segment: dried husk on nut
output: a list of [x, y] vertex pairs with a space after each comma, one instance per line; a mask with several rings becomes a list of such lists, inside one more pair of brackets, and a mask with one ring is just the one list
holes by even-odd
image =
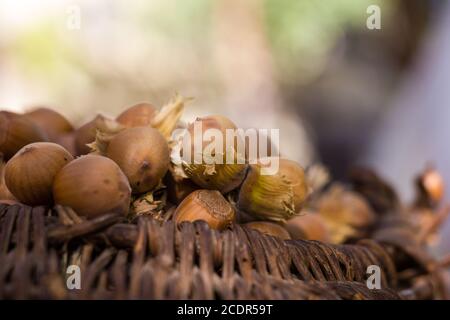
[[45, 132], [51, 142], [58, 142], [60, 135], [66, 134], [73, 131], [74, 129], [70, 122], [61, 114], [51, 109], [44, 107], [39, 107], [25, 113], [25, 116], [31, 120]]
[[175, 220], [178, 224], [186, 221], [191, 222], [202, 220], [206, 222], [213, 229], [223, 230], [232, 224], [235, 219], [235, 210], [230, 204], [222, 195], [221, 193], [215, 190], [196, 190], [186, 197], [177, 208], [174, 214]]
[[128, 214], [130, 204], [131, 190], [127, 178], [116, 163], [110, 159], [102, 156], [94, 155], [85, 155], [74, 160], [63, 168], [56, 176], [53, 187], [54, 203], [73, 208], [79, 215], [92, 218], [109, 213], [114, 213], [125, 216]]
[[98, 116], [95, 120], [95, 128], [96, 132], [94, 141], [86, 145], [90, 148], [90, 153], [100, 155], [106, 155], [109, 144], [112, 139], [118, 134], [126, 129], [126, 127], [114, 120], [103, 116]]
[[106, 155], [109, 143], [117, 134], [128, 128], [134, 128], [138, 124], [145, 124], [144, 127], [154, 128], [159, 131], [164, 138], [169, 142], [171, 141], [171, 135], [178, 123], [184, 110], [184, 104], [191, 98], [185, 98], [178, 94], [153, 115], [145, 105], [135, 106], [127, 110], [123, 113], [115, 120], [104, 117], [96, 119], [95, 126], [96, 131], [95, 138], [89, 144], [90, 152], [101, 155]]
[[41, 129], [25, 116], [5, 111], [0, 111], [0, 153], [2, 153], [5, 160], [10, 158], [19, 150], [24, 146], [30, 143], [42, 141], [48, 141], [48, 137]]
[[305, 174], [310, 194], [316, 194], [326, 186], [330, 181], [330, 174], [327, 168], [321, 164], [317, 163], [308, 167]]
[[182, 115], [184, 111], [184, 107], [186, 102], [187, 102], [193, 99], [189, 97], [184, 97], [179, 94], [175, 94], [175, 96], [157, 112], [151, 122], [151, 127], [155, 128], [167, 139], [165, 140], [171, 141], [171, 136], [173, 131], [177, 126]]
[[164, 221], [166, 211], [167, 207], [167, 194], [165, 191], [165, 187], [161, 182], [152, 192], [148, 192], [144, 194], [139, 195], [133, 199], [131, 203], [129, 217], [133, 218], [137, 216], [150, 216], [154, 219], [160, 221]]
[[277, 237], [281, 239], [286, 240], [291, 239], [291, 237], [288, 231], [282, 226], [276, 223], [264, 221], [253, 221], [255, 222], [251, 222], [244, 224], [244, 226], [251, 229], [256, 230], [266, 235]]
[[238, 203], [239, 209], [258, 218], [265, 220], [280, 221], [284, 221], [299, 213], [306, 198], [308, 193], [308, 189], [303, 168], [294, 161], [283, 159], [279, 159], [279, 169], [277, 173], [272, 175], [263, 175], [261, 171], [263, 167], [261, 163], [250, 166], [248, 173], [240, 189]]
[[94, 119], [86, 123], [80, 127], [74, 132], [75, 138], [74, 137], [77, 155], [84, 155], [89, 153], [93, 150], [87, 145], [95, 141], [97, 132], [97, 123], [103, 120], [104, 116], [98, 114]]
[[445, 186], [444, 181], [440, 173], [435, 169], [431, 167], [427, 167], [421, 174], [417, 176], [415, 181], [416, 187], [416, 197], [414, 203], [414, 208], [434, 208], [438, 206], [442, 199], [444, 195], [445, 191]]
[[303, 215], [294, 217], [286, 222], [285, 228], [286, 228], [293, 240], [294, 239], [315, 240], [324, 242], [328, 243], [331, 242], [331, 234], [325, 219], [318, 214], [310, 212]]
[[55, 143], [45, 142], [38, 142], [27, 145], [17, 152], [8, 162], [5, 167], [5, 181], [8, 188], [15, 197], [21, 202], [30, 205], [47, 205], [53, 203], [52, 188], [55, 177], [60, 170], [68, 163], [73, 160], [73, 156], [65, 149], [61, 146]]
[[166, 140], [158, 130], [150, 127], [136, 127], [125, 129], [114, 136], [109, 143], [106, 152], [106, 156], [118, 164], [127, 177], [134, 193], [143, 193], [153, 190], [161, 181], [168, 169], [170, 160], [170, 154], [168, 144]]
[[200, 187], [212, 190], [218, 190], [222, 193], [227, 193], [239, 187], [244, 179], [247, 166], [239, 164], [217, 164], [213, 167], [206, 165], [199, 165], [193, 164], [184, 166], [184, 171], [188, 177]]
[[355, 227], [360, 227], [362, 228], [367, 227], [374, 223], [376, 218], [374, 213], [363, 197], [356, 193], [347, 189], [339, 184], [335, 184], [325, 193], [321, 196], [316, 205], [320, 214], [325, 218], [337, 220]]
[[314, 205], [319, 213], [326, 221], [331, 233], [332, 242], [337, 243], [345, 242], [349, 238], [362, 236], [376, 221], [376, 216], [365, 199], [355, 192], [346, 189], [340, 184], [333, 184], [330, 189], [321, 196]]
[[184, 104], [193, 98], [187, 98], [175, 93], [173, 98], [159, 110], [153, 105], [147, 102], [139, 103], [130, 107], [120, 114], [115, 120], [126, 127], [132, 127], [149, 126], [158, 129], [163, 136], [168, 140], [170, 140], [172, 131], [175, 129], [184, 111]]
[[439, 206], [442, 202], [445, 192], [445, 186], [443, 178], [439, 172], [433, 167], [427, 166], [415, 179], [416, 196], [406, 215], [411, 225], [415, 226], [416, 232], [413, 232], [419, 243], [425, 243], [430, 246], [436, 246], [441, 240], [441, 236], [438, 231], [445, 222], [450, 214], [450, 205]]
[[[245, 176], [247, 165], [245, 162], [245, 148], [240, 155], [237, 146], [239, 137], [235, 137], [232, 143], [228, 142], [228, 147], [232, 147], [227, 150], [226, 131], [228, 129], [236, 130], [235, 124], [225, 117], [217, 115], [213, 115], [197, 119], [188, 126], [186, 134], [190, 135], [191, 139], [190, 154], [192, 159], [183, 159], [183, 153], [185, 152], [182, 147], [179, 154], [172, 153], [172, 162], [185, 176], [191, 179], [194, 183], [203, 188], [213, 190], [218, 190], [223, 193], [229, 192], [240, 186]], [[215, 150], [211, 152], [212, 159], [208, 158], [208, 154], [203, 151], [213, 142], [201, 139], [202, 145], [195, 149], [196, 133], [194, 129], [196, 125], [201, 124], [201, 129], [202, 138], [205, 131], [209, 129], [215, 129], [219, 130], [223, 138], [221, 150]], [[201, 163], [195, 163], [195, 153], [199, 151], [198, 148], [201, 152]], [[184, 137], [180, 137], [180, 143], [183, 138]], [[231, 158], [231, 162], [228, 158], [227, 157]]]

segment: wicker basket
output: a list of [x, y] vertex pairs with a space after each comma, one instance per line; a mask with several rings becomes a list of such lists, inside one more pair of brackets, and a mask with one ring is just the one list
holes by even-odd
[[[69, 208], [53, 208], [0, 205], [0, 298], [7, 299], [400, 299], [404, 298], [415, 299], [446, 298], [441, 272], [428, 256], [414, 254], [407, 245], [391, 242], [383, 238], [380, 232], [379, 241], [365, 240], [346, 245], [331, 245], [313, 241], [293, 240], [283, 241], [237, 225], [222, 232], [212, 230], [204, 222], [186, 223], [176, 227], [172, 221], [160, 222], [148, 217], [140, 217], [131, 223], [111, 213], [91, 220], [84, 220]], [[366, 285], [367, 269], [368, 265], [379, 265], [382, 271], [381, 290], [369, 290]], [[72, 264], [80, 266], [82, 289], [68, 290], [66, 284], [66, 268]], [[413, 275], [405, 276], [399, 272], [403, 267], [396, 262], [400, 252], [409, 258], [409, 268], [415, 270]]]

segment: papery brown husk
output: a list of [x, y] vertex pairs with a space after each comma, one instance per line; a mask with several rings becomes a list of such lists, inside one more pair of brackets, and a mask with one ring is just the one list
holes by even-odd
[[[245, 159], [245, 149], [240, 154], [237, 146], [239, 137], [234, 137], [233, 143], [226, 142], [226, 129], [235, 130], [237, 127], [233, 122], [224, 116], [216, 115], [198, 118], [188, 126], [186, 134], [189, 134], [191, 138], [190, 152], [191, 158], [186, 160], [186, 155], [182, 156], [185, 151], [181, 148], [180, 152], [181, 164], [174, 162], [186, 176], [190, 178], [194, 183], [203, 188], [213, 190], [218, 190], [225, 194], [239, 187], [245, 177], [247, 166]], [[222, 145], [217, 145], [222, 149], [213, 151], [214, 154], [209, 155], [204, 152], [208, 145], [213, 142], [201, 140], [202, 144], [201, 146], [200, 163], [196, 163], [196, 155], [197, 149], [194, 145], [196, 140], [194, 127], [195, 128], [196, 123], [201, 123], [202, 129], [202, 136], [206, 130], [211, 129], [219, 130], [223, 138]], [[230, 145], [233, 149], [226, 149]]]
[[[171, 100], [158, 111], [154, 115], [148, 126], [157, 129], [165, 138], [169, 143], [172, 138], [171, 136], [173, 131], [179, 122], [184, 110], [184, 104], [191, 99], [189, 98], [185, 98], [180, 95], [176, 94]], [[120, 116], [118, 120], [109, 119], [105, 117], [102, 117], [96, 120], [96, 131], [95, 140], [89, 144], [90, 152], [101, 155], [106, 155], [109, 143], [116, 135], [126, 129], [129, 124], [131, 128], [137, 126], [130, 125], [129, 121], [125, 121], [125, 125], [119, 122]], [[147, 119], [141, 123], [148, 123]], [[136, 125], [136, 120], [132, 122]]]

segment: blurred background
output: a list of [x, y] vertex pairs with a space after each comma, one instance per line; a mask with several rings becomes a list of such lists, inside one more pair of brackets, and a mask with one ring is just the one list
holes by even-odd
[[[89, 0], [1, 0], [0, 5], [0, 108], [15, 111], [24, 111], [36, 105], [45, 105], [55, 108], [79, 126], [99, 112], [114, 116], [128, 106], [140, 101], [149, 101], [160, 107], [176, 92], [196, 98], [187, 107], [185, 120], [192, 120], [196, 116], [218, 113], [231, 117], [239, 127], [280, 128], [281, 153], [306, 165], [319, 160], [329, 167], [334, 179], [345, 179], [349, 168], [356, 164], [370, 165], [395, 185], [406, 201], [413, 197], [412, 181], [416, 173], [430, 163], [441, 171], [446, 181], [450, 181], [450, 86], [450, 3], [446, 1], [406, 0], [329, 0], [325, 1], [303, 0], [189, 0], [179, 1], [157, 0], [147, 1]], [[381, 30], [369, 30], [366, 25], [368, 7], [374, 4], [381, 8]], [[439, 252], [448, 253], [450, 239], [450, 225], [446, 225]]]

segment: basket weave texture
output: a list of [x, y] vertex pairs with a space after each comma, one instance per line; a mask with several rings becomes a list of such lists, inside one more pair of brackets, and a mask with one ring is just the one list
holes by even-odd
[[[0, 213], [0, 299], [21, 299], [400, 299], [406, 297], [402, 293], [415, 293], [400, 287], [395, 260], [384, 245], [371, 240], [363, 240], [351, 245], [329, 245], [317, 241], [295, 240], [284, 241], [237, 225], [222, 232], [210, 229], [204, 222], [184, 223], [177, 227], [172, 221], [162, 223], [149, 217], [140, 217], [132, 224], [111, 213], [92, 220], [85, 220], [68, 208], [49, 209], [41, 207], [32, 208], [20, 205], [1, 205]], [[82, 289], [68, 289], [66, 285], [66, 270], [69, 265], [79, 265], [81, 272]], [[370, 265], [381, 266], [381, 290], [371, 290], [366, 287], [367, 269]], [[435, 291], [432, 287], [425, 298], [436, 298]]]

